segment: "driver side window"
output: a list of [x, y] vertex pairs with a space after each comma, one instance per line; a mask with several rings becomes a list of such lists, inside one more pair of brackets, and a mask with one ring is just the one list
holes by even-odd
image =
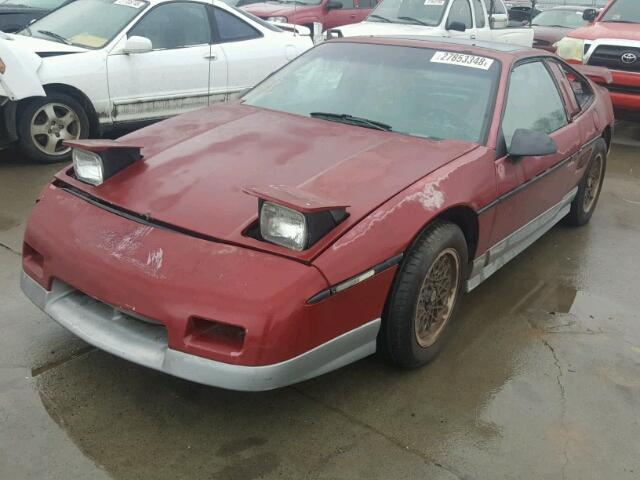
[[472, 17], [471, 8], [468, 0], [454, 0], [451, 6], [449, 14], [448, 25], [454, 22], [458, 22], [465, 25], [467, 29], [473, 28], [473, 24]]
[[175, 2], [158, 6], [145, 15], [128, 33], [128, 37], [135, 36], [145, 37], [151, 40], [153, 49], [173, 49], [191, 46], [209, 44], [211, 40], [211, 31], [207, 12], [204, 4], [181, 2]]
[[514, 68], [511, 74], [507, 102], [502, 123], [502, 129], [507, 148], [510, 144], [516, 129], [528, 129], [550, 134], [554, 132], [568, 124], [565, 108], [555, 83], [546, 67], [539, 60], [520, 65]]

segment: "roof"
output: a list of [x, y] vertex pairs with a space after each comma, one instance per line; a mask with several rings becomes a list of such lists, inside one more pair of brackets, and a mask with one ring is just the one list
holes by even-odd
[[364, 36], [344, 37], [332, 40], [329, 42], [347, 42], [416, 47], [421, 48], [441, 49], [453, 51], [478, 53], [482, 55], [492, 57], [507, 62], [524, 57], [550, 55], [541, 50], [504, 43], [465, 39], [457, 39], [429, 36], [417, 36]]

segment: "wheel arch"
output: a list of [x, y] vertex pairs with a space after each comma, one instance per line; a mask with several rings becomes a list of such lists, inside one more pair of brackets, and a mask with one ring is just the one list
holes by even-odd
[[[43, 87], [48, 96], [52, 93], [61, 93], [70, 96], [82, 104], [89, 119], [90, 129], [90, 135], [96, 135], [99, 131], [99, 127], [98, 116], [94, 106], [88, 96], [78, 89], [69, 85], [57, 83], [44, 85]], [[27, 102], [32, 100], [37, 97], [30, 97], [20, 101], [18, 108], [18, 112]]]
[[459, 205], [451, 206], [440, 212], [429, 220], [420, 230], [415, 237], [414, 240], [427, 228], [434, 222], [439, 220], [448, 222], [458, 226], [462, 231], [466, 241], [468, 249], [468, 258], [471, 263], [475, 257], [479, 240], [480, 226], [477, 212], [468, 205], [461, 204]]

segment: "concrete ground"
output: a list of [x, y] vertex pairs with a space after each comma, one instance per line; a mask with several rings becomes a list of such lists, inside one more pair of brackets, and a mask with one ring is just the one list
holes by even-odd
[[255, 479], [640, 479], [640, 127], [626, 124], [619, 127], [600, 204], [591, 224], [581, 230], [558, 226], [466, 298], [450, 344], [435, 362], [419, 371], [398, 371], [374, 357], [294, 387], [261, 394], [237, 393], [196, 385], [142, 368], [87, 346], [42, 314], [24, 298], [18, 289], [21, 237], [27, 215], [41, 187], [59, 167], [21, 164], [8, 153], [0, 163], [0, 479]]

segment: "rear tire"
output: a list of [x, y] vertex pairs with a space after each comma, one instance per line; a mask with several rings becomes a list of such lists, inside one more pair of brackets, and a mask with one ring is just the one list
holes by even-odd
[[583, 226], [589, 222], [596, 208], [602, 188], [606, 170], [607, 158], [607, 146], [604, 139], [599, 139], [596, 144], [584, 176], [579, 185], [577, 194], [571, 205], [571, 209], [564, 221], [571, 226]]
[[21, 152], [30, 159], [39, 163], [53, 163], [71, 160], [71, 149], [63, 145], [64, 140], [75, 140], [88, 137], [90, 126], [88, 116], [83, 107], [78, 101], [67, 95], [55, 92], [45, 97], [40, 97], [28, 100], [18, 112], [17, 126], [19, 138], [18, 146]]
[[468, 251], [464, 234], [458, 226], [444, 221], [436, 221], [424, 230], [407, 253], [394, 283], [385, 314], [381, 341], [384, 345], [384, 351], [395, 364], [405, 368], [415, 368], [426, 364], [436, 357], [444, 344], [456, 313], [467, 271]]

